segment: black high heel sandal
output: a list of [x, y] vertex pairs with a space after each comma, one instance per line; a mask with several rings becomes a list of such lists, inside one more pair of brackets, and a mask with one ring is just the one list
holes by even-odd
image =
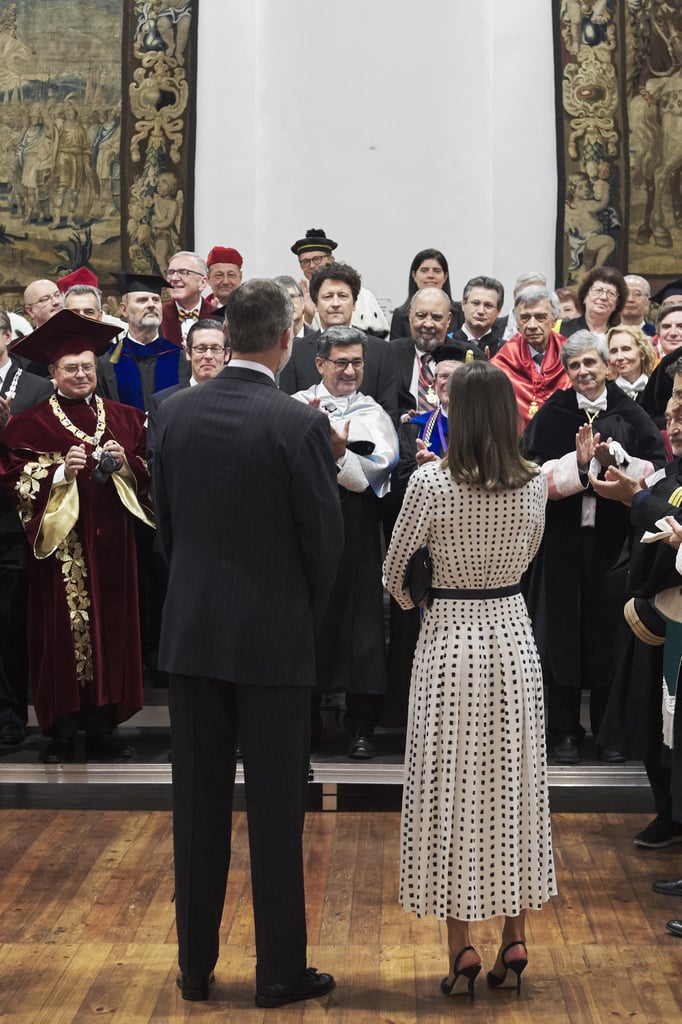
[[481, 963], [472, 964], [459, 971], [458, 965], [463, 955], [470, 950], [475, 952], [474, 947], [469, 945], [462, 948], [452, 963], [453, 981], [449, 984], [447, 975], [441, 982], [441, 990], [444, 995], [458, 995], [468, 992], [470, 1000], [474, 1001], [474, 983], [481, 969]]
[[501, 977], [489, 971], [487, 975], [487, 983], [492, 988], [509, 987], [513, 987], [514, 983], [513, 978], [510, 984], [505, 984], [508, 972], [511, 971], [516, 977], [515, 981], [517, 996], [520, 996], [521, 984], [521, 975], [528, 963], [527, 955], [525, 958], [517, 958], [507, 961], [505, 959], [506, 952], [515, 946], [522, 946], [527, 954], [526, 944], [521, 940], [517, 940], [506, 945], [502, 950], [500, 956], [501, 963], [505, 969], [503, 977]]

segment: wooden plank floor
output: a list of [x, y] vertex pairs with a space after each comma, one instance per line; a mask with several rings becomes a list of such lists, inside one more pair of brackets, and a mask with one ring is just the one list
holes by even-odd
[[[392, 812], [309, 814], [305, 834], [308, 888], [310, 963], [336, 974], [338, 988], [326, 999], [263, 1012], [253, 1006], [254, 956], [245, 817], [238, 813], [216, 984], [209, 1003], [184, 1003], [173, 982], [176, 975], [170, 813], [164, 812], [1, 810], [0, 817], [0, 1016], [15, 1024], [133, 1024], [191, 1022], [329, 1022], [333, 1024], [407, 1024], [414, 1021], [531, 1022], [538, 1024], [597, 1024], [627, 1020], [643, 1024], [669, 1024], [682, 1020], [682, 941], [664, 931], [665, 919], [682, 915], [682, 901], [652, 893], [652, 879], [682, 877], [682, 845], [659, 851], [641, 851], [632, 844], [632, 835], [649, 821], [646, 815], [556, 814], [554, 820], [559, 895], [545, 911], [529, 915], [529, 960], [520, 1000], [511, 990], [492, 992], [479, 979], [476, 1002], [440, 996], [437, 983], [445, 972], [444, 928], [431, 919], [418, 921], [397, 907], [398, 815]], [[475, 940], [486, 969], [492, 965], [500, 935], [497, 921], [474, 925]]]

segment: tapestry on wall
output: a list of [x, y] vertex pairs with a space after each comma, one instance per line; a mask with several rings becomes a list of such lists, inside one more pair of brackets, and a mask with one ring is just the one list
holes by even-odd
[[554, 0], [554, 19], [559, 179], [557, 230], [557, 282], [575, 285], [595, 266], [606, 265], [647, 276], [653, 283], [679, 276], [682, 269], [682, 7], [678, 0]]
[[194, 79], [198, 0], [88, 0], [64, 0], [50, 5], [41, 0], [0, 2], [0, 303], [17, 309], [25, 284], [38, 278], [56, 279], [83, 265], [95, 271], [105, 292], [114, 286], [112, 274], [123, 269], [149, 273], [166, 270], [169, 254], [193, 244]]

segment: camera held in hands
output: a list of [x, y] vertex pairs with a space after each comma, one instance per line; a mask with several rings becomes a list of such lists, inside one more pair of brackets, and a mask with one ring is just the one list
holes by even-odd
[[119, 468], [120, 464], [118, 459], [108, 452], [104, 452], [90, 475], [91, 480], [101, 485], [106, 483], [111, 476], [113, 472]]

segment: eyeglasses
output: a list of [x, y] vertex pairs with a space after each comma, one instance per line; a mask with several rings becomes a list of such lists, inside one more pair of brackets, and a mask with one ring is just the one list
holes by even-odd
[[88, 376], [92, 376], [95, 372], [96, 368], [94, 364], [89, 363], [87, 364], [68, 364], [62, 365], [56, 364], [58, 368], [62, 370], [62, 372], [68, 375], [76, 375], [80, 372]]
[[34, 302], [27, 305], [32, 306], [41, 305], [50, 302], [52, 302], [57, 299], [61, 300], [61, 294], [58, 289], [55, 292], [45, 295], [38, 299]]
[[331, 363], [338, 371], [345, 371], [349, 365], [354, 369], [361, 369], [364, 365], [364, 358], [342, 359], [329, 359], [325, 357], [324, 361]]
[[167, 280], [173, 277], [179, 277], [184, 280], [188, 279], [188, 275], [193, 274], [201, 277], [205, 276], [203, 273], [184, 268], [167, 269], [166, 278]]
[[412, 311], [411, 314], [417, 322], [425, 322], [428, 318], [432, 319], [434, 323], [442, 323], [445, 319], [445, 314], [436, 312], [422, 311]]
[[190, 351], [199, 355], [203, 355], [210, 352], [213, 355], [218, 355], [225, 352], [224, 346], [216, 345], [197, 344], [191, 346]]
[[210, 275], [213, 281], [219, 283], [226, 280], [229, 281], [239, 281], [242, 275], [238, 272], [231, 272], [213, 271]]
[[300, 267], [305, 270], [311, 267], [317, 267], [325, 260], [329, 258], [327, 254], [320, 255], [308, 258], [300, 258], [299, 263]]
[[618, 297], [618, 293], [615, 289], [602, 286], [593, 285], [589, 292], [593, 296], [602, 296], [616, 301]]

